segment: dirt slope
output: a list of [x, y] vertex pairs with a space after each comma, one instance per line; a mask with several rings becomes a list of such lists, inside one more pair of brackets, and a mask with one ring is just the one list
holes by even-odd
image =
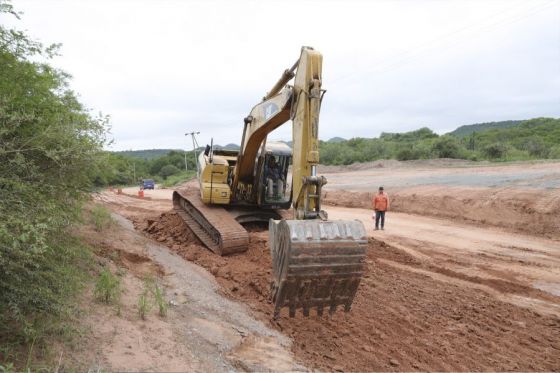
[[[533, 190], [510, 188], [471, 188], [435, 185], [437, 186], [419, 186], [390, 193], [391, 203], [391, 211], [443, 218], [450, 220], [467, 222], [472, 224], [493, 226], [505, 228], [513, 232], [523, 232], [528, 234], [545, 236], [551, 238], [560, 239], [560, 190]], [[333, 206], [354, 207], [371, 209], [371, 201], [375, 192], [357, 192], [338, 190], [323, 192], [323, 203]]]
[[[240, 370], [261, 371], [265, 369], [274, 371], [301, 370], [303, 366], [297, 363], [290, 349], [291, 340], [251, 316], [245, 305], [234, 302], [220, 294], [218, 285], [212, 275], [202, 268], [182, 259], [166, 248], [143, 236], [135, 230], [131, 222], [118, 215], [113, 215], [118, 223], [100, 234], [85, 226], [80, 233], [91, 246], [98, 248], [96, 260], [121, 275], [122, 291], [118, 313], [116, 305], [106, 305], [96, 302], [90, 294], [84, 297], [84, 313], [80, 321], [87, 331], [72, 351], [63, 351], [61, 360], [65, 368], [81, 371], [131, 371], [214, 372]], [[153, 303], [146, 320], [139, 318], [137, 303], [140, 295], [145, 290], [144, 278], [152, 275], [165, 291], [165, 300], [171, 302], [166, 318], [157, 315], [157, 306]], [[126, 204], [127, 198], [109, 197], [115, 210], [122, 209], [131, 213], [137, 208], [135, 216], [142, 218], [147, 201], [135, 200], [139, 205]]]
[[372, 196], [380, 185], [384, 186], [392, 201], [391, 210], [424, 216], [436, 217], [473, 224], [505, 228], [512, 232], [523, 232], [528, 234], [560, 239], [560, 165], [559, 161], [541, 162], [523, 162], [500, 164], [481, 163], [456, 160], [424, 160], [403, 162], [393, 161], [381, 161], [345, 166], [320, 166], [319, 171], [324, 172], [329, 182], [324, 188], [323, 202], [334, 206], [355, 207], [370, 209]]

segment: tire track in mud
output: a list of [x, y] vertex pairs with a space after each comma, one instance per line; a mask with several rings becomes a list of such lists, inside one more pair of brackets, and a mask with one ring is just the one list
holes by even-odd
[[535, 288], [519, 283], [496, 278], [486, 278], [464, 274], [442, 266], [435, 265], [433, 260], [426, 261], [416, 258], [409, 254], [401, 250], [397, 249], [382, 241], [376, 241], [370, 237], [370, 246], [372, 242], [376, 242], [385, 249], [380, 252], [378, 259], [407, 265], [408, 266], [421, 269], [464, 281], [486, 286], [502, 293], [508, 293], [531, 297], [560, 304], [560, 298]]

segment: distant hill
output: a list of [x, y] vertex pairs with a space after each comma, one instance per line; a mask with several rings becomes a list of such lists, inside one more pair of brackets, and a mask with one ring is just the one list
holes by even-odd
[[215, 145], [216, 150], [217, 149], [232, 150], [239, 150], [240, 148], [240, 146], [236, 144], [232, 143], [230, 143], [224, 146], [219, 145]]
[[507, 120], [509, 121], [490, 122], [467, 125], [461, 126], [448, 134], [458, 137], [464, 137], [469, 135], [475, 132], [481, 132], [496, 129], [508, 128], [516, 126], [523, 122], [523, 120]]
[[[514, 120], [464, 125], [447, 134], [454, 136], [440, 136], [429, 128], [425, 127], [412, 131], [400, 133], [381, 133], [378, 138], [353, 138], [348, 140], [341, 137], [334, 137], [326, 141], [321, 141], [321, 160], [326, 164], [350, 164], [354, 162], [365, 162], [377, 159], [397, 159], [402, 160], [439, 157], [475, 159], [499, 159], [508, 160], [519, 159], [560, 158], [560, 119], [546, 118], [537, 118], [529, 120]], [[115, 154], [151, 161], [166, 156], [171, 150], [183, 154], [183, 150], [165, 149], [150, 149], [113, 152]], [[224, 146], [214, 145], [216, 149], [239, 150], [239, 145], [230, 143]], [[280, 141], [291, 147], [293, 141]], [[475, 131], [477, 136], [469, 137]], [[201, 146], [197, 151], [205, 150]], [[454, 150], [450, 154], [449, 149]]]
[[183, 150], [175, 149], [148, 149], [144, 150], [139, 150], [117, 151], [113, 152], [113, 153], [131, 157], [143, 159], [150, 160], [164, 156], [172, 151], [176, 151], [183, 152]]

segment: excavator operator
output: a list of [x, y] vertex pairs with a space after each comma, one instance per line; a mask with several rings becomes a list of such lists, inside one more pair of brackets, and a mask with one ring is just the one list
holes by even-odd
[[[267, 187], [268, 185], [267, 192], [267, 197], [272, 198], [273, 196], [280, 197], [283, 192], [284, 188], [284, 181], [279, 167], [274, 156], [271, 156], [267, 164], [266, 171]], [[276, 186], [276, 194], [274, 194], [274, 186]]]

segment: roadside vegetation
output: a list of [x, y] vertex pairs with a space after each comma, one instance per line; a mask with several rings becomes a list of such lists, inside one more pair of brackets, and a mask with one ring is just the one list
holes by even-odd
[[119, 302], [118, 301], [120, 297], [121, 286], [119, 278], [111, 272], [109, 268], [105, 268], [99, 275], [95, 286], [94, 293], [95, 298], [100, 301], [107, 304]]
[[196, 176], [196, 169], [193, 152], [186, 152], [187, 164], [188, 170], [185, 170], [185, 152], [172, 150], [163, 155], [155, 150], [148, 153], [150, 157], [142, 158], [143, 153], [140, 153], [132, 155], [124, 152], [115, 153], [109, 152], [104, 152], [104, 166], [100, 168], [95, 178], [94, 182], [97, 187], [109, 186], [139, 185], [142, 179], [154, 179], [157, 183], [166, 187], [170, 187]]
[[[78, 101], [77, 96], [69, 87], [69, 75], [48, 63], [57, 53], [58, 45], [43, 45], [25, 34], [0, 24], [0, 217], [0, 344], [0, 365], [6, 367], [14, 365], [17, 371], [28, 369], [35, 356], [44, 356], [48, 339], [54, 336], [60, 337], [69, 333], [70, 322], [77, 313], [77, 296], [87, 283], [91, 262], [88, 248], [71, 234], [73, 227], [82, 222], [82, 206], [89, 198], [93, 180], [103, 164], [103, 147], [106, 143], [107, 124], [108, 118], [102, 115], [94, 116]], [[9, 2], [0, 0], [0, 13], [4, 17], [20, 17]], [[99, 216], [102, 227], [104, 217]]]
[[438, 135], [428, 128], [422, 128], [418, 130], [404, 133], [382, 133], [379, 138], [354, 138], [349, 140], [321, 141], [320, 145], [321, 163], [333, 165], [346, 165], [358, 162], [364, 162], [382, 159], [412, 160], [419, 159], [450, 158], [473, 160], [504, 161], [546, 159], [560, 159], [560, 119], [546, 118], [537, 118], [517, 123], [509, 120], [507, 126], [482, 127], [478, 125], [469, 131], [468, 125], [456, 134]]
[[[537, 118], [524, 121], [510, 121], [485, 123], [462, 126], [449, 134], [439, 135], [426, 127], [413, 131], [402, 133], [382, 133], [379, 138], [354, 138], [347, 140], [339, 137], [320, 142], [321, 163], [329, 165], [347, 165], [358, 162], [365, 162], [383, 159], [411, 160], [422, 159], [451, 158], [478, 161], [512, 161], [546, 159], [560, 159], [560, 119], [546, 118]], [[178, 150], [152, 149], [153, 150], [106, 153], [107, 165], [96, 179], [96, 186], [138, 184], [142, 178], [152, 178], [165, 187], [171, 187], [196, 176], [193, 152], [187, 152], [187, 166], [189, 171], [185, 171], [185, 152]]]
[[168, 304], [165, 298], [163, 287], [158, 283], [157, 279], [152, 276], [148, 276], [144, 278], [144, 289], [140, 294], [138, 300], [138, 313], [141, 319], [145, 321], [153, 306], [157, 306], [159, 316], [163, 318], [167, 317]]

